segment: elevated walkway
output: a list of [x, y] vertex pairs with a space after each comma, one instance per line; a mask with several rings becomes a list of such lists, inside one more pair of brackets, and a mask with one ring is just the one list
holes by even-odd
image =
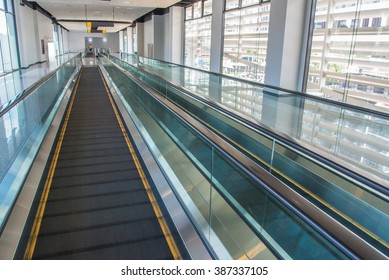
[[[38, 98], [42, 110], [37, 132], [32, 131], [3, 173], [1, 207], [6, 210], [1, 223], [0, 246], [3, 250], [0, 258], [73, 259], [361, 259], [387, 259], [387, 196], [385, 187], [366, 180], [358, 181], [355, 176], [289, 138], [209, 100], [148, 71], [149, 67], [138, 68], [115, 58], [108, 59], [100, 58], [82, 58], [75, 62], [76, 68], [64, 90], [49, 102], [43, 98]], [[186, 69], [179, 69], [170, 78], [181, 81]], [[29, 100], [25, 99], [9, 110], [8, 114], [22, 110], [18, 105]], [[212, 78], [213, 88], [217, 90], [217, 81]], [[33, 139], [41, 144], [28, 145]], [[38, 87], [43, 97], [46, 89]], [[21, 160], [26, 166], [17, 167]], [[43, 111], [42, 101], [48, 104]], [[168, 66], [177, 70], [179, 65]], [[36, 96], [31, 92], [29, 98]]]
[[112, 98], [104, 85], [97, 66], [83, 68], [67, 112], [49, 169], [25, 254], [25, 259], [180, 259], [181, 255], [177, 247], [150, 187], [140, 163], [134, 151], [129, 137], [125, 130]]

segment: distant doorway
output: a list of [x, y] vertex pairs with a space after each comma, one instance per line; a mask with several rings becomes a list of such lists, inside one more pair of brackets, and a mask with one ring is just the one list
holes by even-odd
[[85, 37], [85, 46], [84, 44], [85, 51], [86, 53], [90, 52], [89, 50], [89, 46], [91, 43], [92, 47], [92, 53], [94, 54], [100, 50], [101, 49], [106, 49], [107, 47], [107, 41], [105, 37]]
[[55, 60], [56, 56], [56, 54], [55, 43], [53, 42], [48, 42], [48, 59], [51, 60]]

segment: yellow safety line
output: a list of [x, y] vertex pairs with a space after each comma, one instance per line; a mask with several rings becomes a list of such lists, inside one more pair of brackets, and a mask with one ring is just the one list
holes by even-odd
[[172, 235], [165, 219], [149, 184], [144, 172], [133, 147], [130, 140], [119, 114], [112, 97], [109, 91], [105, 81], [99, 68], [101, 78], [115, 115], [132, 157], [134, 161], [138, 171], [140, 177], [154, 211], [164, 235], [171, 252], [175, 260], [183, 259], [179, 251], [175, 241]]
[[52, 182], [63, 140], [72, 108], [79, 83], [82, 72], [81, 68], [81, 72], [78, 78], [73, 95], [72, 96], [69, 105], [60, 134], [56, 147], [54, 154], [46, 180], [35, 218], [26, 249], [24, 256], [24, 259], [28, 260], [32, 259], [36, 244], [41, 225], [41, 223], [45, 209], [49, 192], [51, 187]]
[[172, 102], [177, 106], [183, 110], [187, 112], [193, 117], [210, 129], [214, 131], [220, 135], [222, 135], [230, 142], [241, 149], [246, 153], [250, 155], [260, 162], [273, 170], [281, 176], [318, 201], [341, 217], [349, 222], [355, 226], [363, 232], [387, 248], [389, 248], [389, 244], [384, 240], [365, 228], [357, 222], [349, 217], [327, 202], [325, 201], [315, 194], [289, 177], [279, 170], [275, 168], [268, 163], [261, 159], [256, 155], [242, 146], [234, 140], [230, 138], [220, 131], [207, 123], [195, 115], [189, 112], [185, 109], [179, 104], [174, 101], [169, 99]]

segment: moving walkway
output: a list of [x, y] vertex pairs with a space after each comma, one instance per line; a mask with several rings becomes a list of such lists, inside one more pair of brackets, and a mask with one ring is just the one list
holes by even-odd
[[[339, 237], [296, 207], [290, 201], [302, 202], [324, 221], [335, 228], [341, 236], [353, 236], [340, 223], [313, 206], [265, 170], [259, 168], [257, 163], [214, 133], [183, 109], [182, 105], [164, 98], [150, 86], [143, 83], [131, 73], [102, 58], [101, 73], [110, 91], [106, 91], [103, 80], [96, 79], [97, 68], [83, 68], [78, 88], [70, 101], [69, 108], [74, 107], [65, 117], [66, 128], [59, 133], [58, 143], [62, 143], [59, 153], [54, 153], [55, 171], [48, 171], [49, 179], [44, 185], [52, 187], [44, 187], [36, 205], [45, 205], [45, 211], [32, 209], [33, 219], [26, 222], [25, 245], [21, 240], [18, 254], [28, 258], [171, 258], [189, 257], [193, 254], [184, 252], [191, 246], [183, 237], [174, 219], [178, 212], [169, 210], [169, 203], [164, 200], [167, 195], [176, 197], [190, 222], [185, 225], [194, 227], [212, 258], [229, 259], [337, 259], [360, 258], [386, 258], [359, 239], [352, 239], [368, 253], [360, 256], [355, 248], [343, 245]], [[150, 198], [148, 188], [144, 191], [143, 177], [152, 177], [147, 158], [137, 164], [136, 155], [140, 154], [142, 144], [129, 153], [129, 145], [140, 135], [172, 188], [161, 192], [155, 192], [161, 182], [150, 179], [150, 185], [158, 203]], [[156, 214], [157, 219], [150, 213], [159, 213], [148, 204], [148, 210], [126, 211], [121, 210], [146, 205], [147, 200], [158, 206], [164, 215], [169, 233], [161, 222], [161, 216]], [[158, 243], [160, 247], [161, 255], [147, 255], [149, 246]], [[127, 124], [128, 115], [137, 128], [137, 133], [130, 132], [120, 122]], [[131, 226], [135, 224], [133, 214], [146, 212], [147, 218], [134, 218], [142, 224], [134, 230]], [[8, 223], [13, 220], [15, 206], [10, 211], [2, 237], [6, 236]], [[156, 230], [149, 234], [139, 233], [141, 229], [147, 231], [146, 223]], [[139, 241], [137, 253], [127, 250]], [[140, 167], [144, 167], [145, 172], [135, 172]], [[100, 216], [93, 212], [108, 213]], [[97, 178], [103, 182], [89, 181]], [[137, 233], [147, 238], [137, 238]], [[111, 184], [117, 180], [123, 184]], [[120, 229], [118, 234], [114, 232], [114, 228]], [[86, 174], [95, 174], [91, 178]], [[108, 184], [109, 190], [102, 184]], [[130, 181], [134, 188], [129, 188]], [[94, 89], [92, 94], [88, 88]], [[102, 135], [101, 129], [106, 130]]]
[[[348, 258], [344, 254], [324, 238], [314, 229], [276, 199], [265, 189], [259, 188], [260, 182], [240, 169], [224, 150], [218, 148], [210, 139], [213, 135], [206, 135], [206, 131], [202, 131], [202, 127], [186, 116], [177, 108], [161, 99], [149, 88], [147, 93], [140, 91], [136, 81], [131, 79], [122, 71], [108, 62], [105, 66], [107, 73], [131, 108], [135, 108], [133, 117], [138, 119], [144, 125], [148, 135], [161, 153], [158, 157], [163, 157], [165, 162], [159, 163], [164, 168], [173, 169], [173, 174], [166, 174], [174, 177], [178, 182], [176, 192], [188, 206], [191, 215], [198, 225], [207, 224], [198, 229], [210, 243], [216, 237], [224, 245], [229, 255], [240, 257], [241, 252], [253, 258], [260, 257], [262, 253], [271, 258], [322, 258], [327, 259]], [[250, 213], [244, 209], [248, 206], [255, 210], [258, 214], [255, 220], [249, 217]], [[308, 247], [316, 248], [311, 251]], [[180, 181], [182, 186], [180, 190]]]
[[45, 183], [25, 254], [24, 259], [149, 259], [181, 259], [180, 253], [148, 183], [143, 170], [132, 146], [130, 138], [125, 130], [112, 98], [106, 90], [97, 66], [82, 68], [78, 83], [69, 105]]
[[[148, 174], [142, 167], [143, 163], [133, 145], [133, 139], [127, 131], [117, 108], [96, 64], [96, 59], [87, 60], [87, 66], [80, 67], [80, 58], [73, 58], [72, 67], [64, 70], [65, 74], [74, 73], [68, 77], [74, 83], [64, 85], [57, 75], [62, 75], [61, 69], [29, 92], [6, 112], [2, 112], [3, 116], [18, 109], [19, 106], [35, 108], [30, 99], [38, 99], [43, 116], [38, 121], [36, 128], [21, 146], [19, 154], [15, 153], [15, 159], [8, 171], [2, 174], [6, 178], [2, 182], [2, 214], [1, 249], [1, 258], [46, 259], [176, 259], [189, 258], [175, 230], [171, 231], [170, 217], [165, 218], [166, 209], [160, 206], [161, 197], [155, 191]], [[41, 146], [35, 159], [26, 158], [26, 148], [31, 152], [35, 152], [28, 143], [38, 139]], [[42, 150], [50, 150], [45, 141], [52, 136], [56, 142], [47, 157], [47, 164], [41, 162]], [[25, 162], [30, 161], [31, 166], [27, 167], [19, 164], [19, 174], [13, 165], [20, 163], [22, 157]], [[65, 89], [54, 92], [55, 87], [49, 87], [56, 82]], [[12, 196], [16, 183], [20, 184], [19, 194]], [[46, 128], [45, 119], [53, 124], [42, 132], [41, 125]], [[28, 172], [22, 182], [17, 180]], [[41, 178], [36, 178], [39, 174], [39, 167], [42, 172]], [[51, 100], [45, 100], [50, 94], [51, 90]], [[20, 208], [27, 211], [22, 214]]]
[[[164, 70], [164, 75], [173, 80], [183, 81], [177, 73], [185, 73], [192, 70], [173, 65], [174, 71], [169, 72], [169, 62], [155, 69], [149, 65], [159, 64], [164, 62], [154, 61], [148, 64], [139, 66], [140, 71], [113, 57], [114, 61], [156, 90], [164, 97], [173, 102], [218, 135], [222, 137], [231, 144], [257, 163], [331, 216], [388, 255], [388, 189], [353, 173], [346, 169], [336, 165], [324, 157], [319, 157], [313, 152], [308, 149], [301, 147], [289, 139], [251, 123], [237, 114], [234, 114], [215, 103], [192, 93], [181, 86], [177, 86], [150, 72]], [[137, 64], [133, 58], [132, 64]]]

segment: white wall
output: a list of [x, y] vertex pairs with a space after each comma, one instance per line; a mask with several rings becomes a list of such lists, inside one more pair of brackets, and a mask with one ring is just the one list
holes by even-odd
[[64, 29], [62, 30], [63, 34], [63, 39], [64, 49], [64, 53], [68, 53], [69, 51], [68, 35], [69, 32], [66, 30]]
[[137, 23], [136, 26], [137, 38], [137, 42], [138, 54], [141, 56], [145, 56], [145, 52], [143, 47], [144, 45], [144, 23]]
[[184, 8], [182, 7], [174, 6], [170, 8], [169, 12], [170, 18], [169, 28], [171, 31], [171, 48], [167, 49], [171, 51], [171, 62], [179, 64], [183, 64], [183, 60], [184, 54], [183, 56], [184, 44]]
[[85, 38], [87, 38], [91, 37], [92, 39], [95, 37], [102, 38], [106, 37], [108, 42], [104, 42], [100, 40], [98, 42], [104, 45], [92, 45], [96, 48], [103, 48], [110, 49], [111, 52], [119, 52], [119, 33], [108, 33], [104, 34], [100, 33], [96, 33], [76, 32], [70, 31], [68, 33], [69, 51], [71, 52], [75, 52], [84, 50], [85, 46]]
[[128, 53], [134, 53], [133, 46], [133, 40], [132, 35], [133, 29], [132, 27], [128, 27], [125, 32], [127, 33], [128, 50]]
[[165, 34], [165, 18], [168, 18], [169, 14], [164, 14], [166, 15], [153, 15], [154, 23], [154, 36], [153, 40], [154, 44], [154, 56], [152, 56], [156, 59], [164, 60], [165, 52], [165, 36], [166, 38]]
[[163, 15], [163, 28], [164, 28], [163, 32], [164, 40], [163, 39], [164, 45], [164, 55], [162, 59], [163, 60], [167, 61], [171, 61], [172, 59], [172, 51], [173, 46], [171, 38], [172, 38], [172, 33], [173, 31], [171, 27], [172, 15], [170, 11], [167, 14]]
[[125, 51], [124, 48], [123, 35], [123, 31], [119, 31], [118, 33], [119, 39], [119, 50], [120, 52], [124, 52]]
[[[54, 42], [53, 37], [53, 27], [52, 20], [48, 18], [39, 12], [37, 12], [38, 37], [39, 38], [40, 50], [39, 57], [38, 57], [40, 61], [44, 61], [48, 59], [48, 42]], [[42, 51], [41, 40], [43, 40], [45, 49], [43, 54]]]
[[151, 44], [154, 46], [154, 17], [152, 17], [152, 19], [143, 23], [144, 28], [143, 37], [143, 44], [144, 56], [152, 58], [155, 56], [153, 56], [154, 54], [153, 53], [149, 53], [148, 45]]
[[[48, 60], [48, 42], [54, 42], [53, 26], [52, 20], [39, 12], [30, 8], [26, 5], [23, 6], [19, 4], [19, 1], [15, 1], [15, 5], [16, 23], [18, 38], [21, 67], [29, 67], [30, 65]], [[63, 52], [66, 53], [69, 51], [68, 42], [68, 31], [61, 28], [63, 35]], [[42, 52], [42, 44], [41, 40], [43, 40], [44, 54]]]
[[[138, 51], [139, 55], [167, 61], [175, 63], [182, 64], [183, 60], [183, 46], [184, 42], [183, 38], [184, 24], [184, 9], [181, 7], [170, 7], [168, 13], [161, 15], [152, 15], [152, 19], [142, 23], [137, 23]], [[148, 44], [153, 44], [153, 53], [149, 54]]]
[[36, 17], [37, 11], [35, 11], [26, 6], [21, 6], [18, 1], [15, 1], [16, 24], [17, 28], [19, 46], [20, 58], [21, 67], [27, 67], [30, 65], [40, 61], [40, 57], [37, 55], [41, 52], [38, 48], [37, 39], [38, 35], [36, 30], [37, 26], [36, 21]]
[[85, 46], [84, 46], [85, 44], [84, 39], [87, 33], [83, 32], [78, 32], [70, 31], [68, 34], [68, 43], [69, 51], [72, 52], [76, 52], [84, 50]]

